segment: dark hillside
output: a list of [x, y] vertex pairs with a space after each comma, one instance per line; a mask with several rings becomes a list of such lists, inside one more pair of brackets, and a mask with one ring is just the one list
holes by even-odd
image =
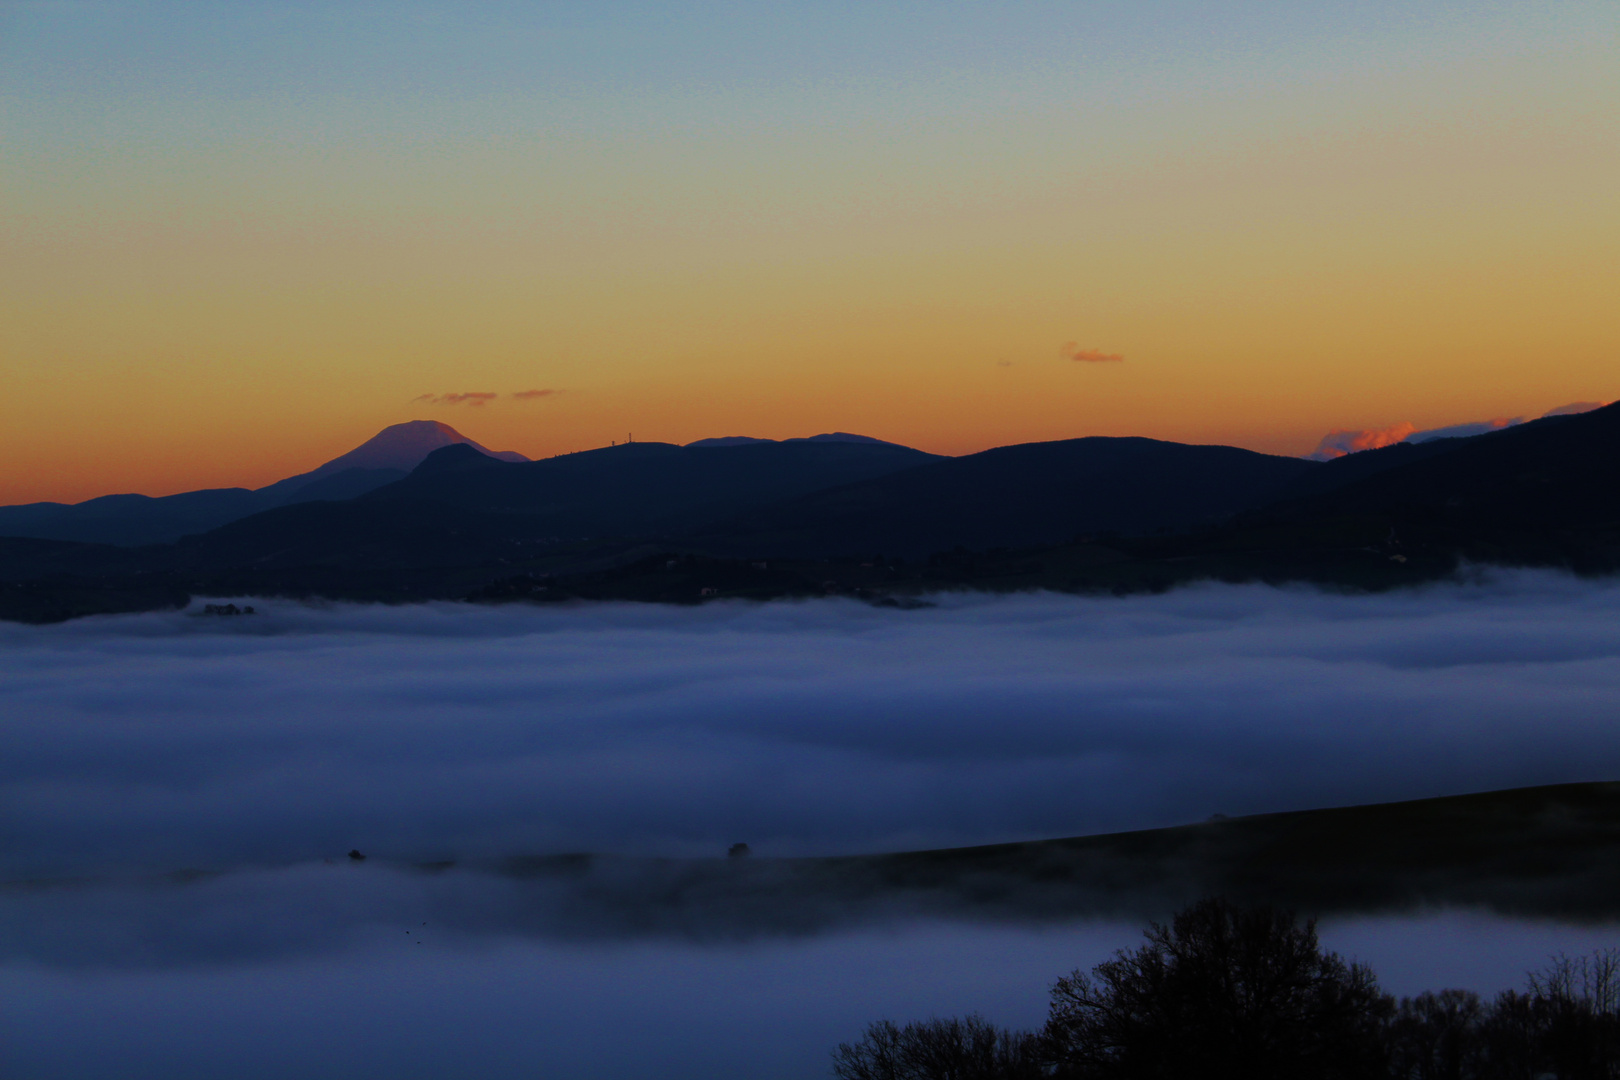
[[1580, 415], [1553, 417], [1473, 438], [1444, 441], [1455, 445], [1441, 452], [1420, 455], [1328, 491], [1282, 502], [1247, 518], [1245, 525], [1274, 532], [1306, 526], [1391, 541], [1409, 549], [1442, 552], [1481, 561], [1565, 566], [1578, 571], [1594, 572], [1620, 569], [1620, 404]]
[[110, 495], [74, 504], [48, 503], [0, 506], [0, 537], [28, 537], [136, 547], [177, 542], [183, 536], [205, 532], [256, 513], [299, 502], [349, 499], [404, 477], [434, 449], [449, 445], [464, 445], [505, 461], [527, 461], [521, 454], [488, 451], [441, 422], [414, 421], [390, 426], [360, 446], [308, 472], [253, 490], [238, 488], [200, 490], [156, 497], [137, 494]]
[[110, 495], [75, 504], [39, 503], [0, 507], [0, 536], [37, 538], [92, 543], [109, 543], [133, 546], [170, 542], [187, 533], [204, 531], [269, 506], [256, 492], [242, 488], [199, 490], [160, 498], [134, 494]]
[[172, 568], [210, 570], [239, 567], [263, 570], [308, 565], [343, 565], [357, 567], [441, 566], [481, 562], [505, 553], [524, 531], [521, 523], [499, 515], [462, 512], [447, 515], [442, 506], [410, 500], [396, 500], [375, 506], [353, 501], [301, 503], [255, 515], [200, 535], [188, 537], [167, 550]]
[[940, 589], [1047, 589], [1124, 594], [1204, 580], [1310, 582], [1333, 588], [1379, 590], [1450, 576], [1462, 562], [1560, 567], [1586, 573], [1620, 571], [1620, 405], [1585, 414], [1547, 419], [1485, 435], [1369, 452], [1322, 464], [1231, 449], [1108, 437], [1006, 447], [963, 458], [938, 458], [901, 447], [847, 442], [753, 443], [715, 448], [636, 444], [528, 463], [504, 463], [457, 444], [431, 453], [409, 476], [354, 499], [284, 506], [172, 544], [144, 548], [0, 543], [0, 582], [28, 583], [20, 618], [95, 611], [97, 589], [107, 592], [106, 610], [127, 610], [151, 589], [164, 606], [173, 590], [210, 595], [277, 595], [389, 600], [472, 598], [487, 602], [611, 599], [685, 602], [840, 594], [903, 605]]
[[696, 539], [710, 549], [740, 554], [809, 557], [881, 552], [915, 557], [960, 546], [975, 549], [1029, 547], [1065, 543], [1081, 534], [1150, 532], [1207, 526], [1276, 497], [1286, 483], [1323, 466], [1316, 463], [1220, 446], [1192, 446], [1146, 439], [1101, 437], [1003, 447], [964, 457], [941, 460], [904, 472], [813, 494], [737, 518], [701, 532]]
[[522, 464], [499, 463], [457, 446], [434, 452], [409, 478], [373, 492], [362, 501], [375, 504], [398, 499], [429, 501], [468, 510], [525, 516], [537, 534], [570, 538], [630, 535], [677, 535], [734, 514], [826, 488], [879, 477], [938, 460], [934, 455], [892, 444], [808, 441], [789, 443], [758, 443], [718, 447], [683, 447], [660, 443], [634, 443]]
[[896, 913], [1031, 922], [1070, 922], [1080, 917], [1159, 917], [1208, 895], [1332, 916], [1461, 908], [1518, 916], [1613, 922], [1620, 910], [1620, 784], [1587, 782], [1410, 801], [1222, 819], [1170, 828], [965, 848], [842, 857], [659, 860], [587, 855], [516, 857], [480, 867], [528, 879], [557, 878], [576, 886], [552, 916], [571, 931], [703, 936], [812, 931], [829, 926], [893, 918]]
[[1278, 497], [1279, 501], [1314, 496], [1338, 489], [1380, 473], [1458, 449], [1467, 441], [1463, 438], [1447, 438], [1418, 443], [1400, 443], [1385, 447], [1353, 453], [1322, 464], [1319, 468], [1303, 473], [1283, 488]]

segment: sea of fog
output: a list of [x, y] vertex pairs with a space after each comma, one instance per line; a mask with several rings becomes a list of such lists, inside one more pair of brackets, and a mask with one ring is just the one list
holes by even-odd
[[[13, 1080], [227, 1080], [820, 1080], [830, 1077], [830, 1051], [882, 1016], [903, 1020], [978, 1012], [999, 1024], [1035, 1028], [1044, 1020], [1051, 981], [1141, 942], [1135, 925], [1094, 923], [1041, 929], [986, 925], [906, 925], [821, 936], [720, 945], [635, 940], [581, 944], [509, 938], [416, 945], [395, 927], [378, 927], [341, 950], [258, 962], [73, 969], [14, 962], [0, 966], [0, 1074]], [[1617, 929], [1517, 923], [1468, 912], [1332, 923], [1321, 929], [1325, 945], [1373, 965], [1386, 989], [1399, 994], [1450, 985], [1484, 992], [1523, 986], [1526, 971], [1543, 967], [1553, 952], [1576, 954], [1617, 943]]]
[[[1017, 925], [874, 917], [823, 920], [814, 934], [728, 933], [723, 911], [687, 934], [547, 922], [549, 897], [497, 874], [415, 872], [412, 863], [587, 851], [627, 856], [717, 856], [740, 840], [762, 856], [893, 850], [1081, 834], [1235, 815], [1620, 776], [1620, 583], [1495, 572], [1469, 582], [1369, 597], [1261, 587], [1204, 586], [1138, 598], [937, 596], [934, 608], [895, 611], [842, 600], [774, 604], [382, 607], [253, 601], [261, 614], [231, 619], [180, 613], [87, 619], [49, 628], [0, 624], [0, 883], [0, 1076], [803, 1077], [827, 1075], [827, 1051], [871, 1020], [979, 1010], [999, 1022], [1038, 1025], [1051, 979], [1135, 941], [1136, 923]], [[1395, 992], [1445, 985], [1503, 989], [1554, 952], [1620, 943], [1612, 928], [1512, 922], [1477, 912], [1425, 912], [1327, 924], [1328, 943], [1371, 963]]]

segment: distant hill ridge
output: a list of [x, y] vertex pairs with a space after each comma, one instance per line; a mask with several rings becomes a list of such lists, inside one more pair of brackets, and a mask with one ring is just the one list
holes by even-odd
[[574, 538], [613, 536], [675, 537], [757, 507], [825, 489], [904, 471], [945, 458], [879, 440], [808, 439], [682, 446], [652, 442], [629, 443], [510, 466], [479, 457], [460, 447], [443, 448], [427, 458], [409, 477], [369, 493], [362, 502], [414, 500], [470, 511], [523, 516], [539, 535]]
[[487, 456], [512, 463], [529, 460], [513, 451], [491, 451], [440, 421], [418, 420], [389, 426], [354, 449], [310, 471], [255, 490], [240, 488], [210, 489], [158, 497], [135, 494], [108, 495], [75, 504], [47, 502], [0, 507], [0, 536], [115, 544], [126, 546], [171, 543], [185, 535], [200, 533], [265, 510], [295, 502], [350, 499], [405, 477], [434, 451], [450, 445], [466, 445]]
[[[118, 496], [70, 508], [126, 527], [145, 503], [202, 519], [229, 499], [235, 519], [164, 545], [118, 547], [0, 537], [0, 606], [38, 620], [141, 606], [206, 589], [213, 595], [310, 595], [380, 599], [561, 597], [694, 600], [716, 596], [822, 595], [829, 591], [967, 587], [1129, 591], [1199, 580], [1313, 581], [1346, 588], [1385, 588], [1450, 575], [1462, 562], [1559, 567], [1585, 573], [1620, 572], [1620, 404], [1576, 415], [1554, 416], [1476, 436], [1393, 446], [1320, 463], [1223, 446], [1195, 446], [1141, 438], [1088, 438], [1007, 446], [952, 459], [872, 439], [823, 438], [617, 445], [535, 461], [502, 459], [435, 429], [414, 445], [444, 439], [409, 471], [352, 467], [309, 479], [285, 502], [260, 510], [243, 489], [175, 495], [164, 501]], [[356, 493], [306, 498], [346, 485]]]
[[699, 534], [699, 539], [720, 550], [800, 557], [835, 552], [883, 552], [913, 556], [953, 548], [1025, 547], [1068, 542], [1079, 534], [1144, 532], [1212, 524], [1273, 498], [1287, 483], [1321, 466], [1301, 459], [1268, 455], [1227, 446], [1197, 446], [1140, 438], [1087, 437], [1079, 439], [1005, 446], [957, 458], [940, 458], [918, 468], [815, 492], [721, 522]]
[[[1092, 451], [1075, 456], [1085, 439], [999, 448], [958, 459], [969, 464], [942, 468], [916, 479], [835, 494], [830, 490], [851, 483], [875, 484], [899, 462], [947, 461], [936, 456], [871, 458], [856, 470], [784, 477], [773, 486], [757, 477], [729, 495], [710, 486], [649, 493], [657, 501], [668, 494], [682, 505], [668, 508], [658, 530], [707, 515], [692, 508], [729, 509], [743, 516], [725, 526], [739, 541], [781, 543], [783, 550], [810, 550], [835, 541], [917, 551], [943, 542], [1047, 542], [1065, 528], [1123, 530], [1181, 528], [1252, 507], [1270, 482], [1210, 474], [1191, 484], [1169, 472], [1135, 493], [1137, 511], [1124, 512], [1124, 488], [1099, 501], [1096, 490], [1075, 488], [1067, 498], [1080, 497], [1088, 509], [1055, 514], [1045, 526], [1034, 526], [1029, 506], [1015, 506], [1020, 499], [1062, 499], [1056, 490], [1043, 490], [1038, 475], [1055, 468], [1093, 469], [1085, 484], [1107, 484], [1097, 467], [1107, 441], [1091, 443]], [[485, 459], [520, 465], [530, 460], [514, 451], [492, 451], [440, 421], [418, 420], [389, 426], [356, 448], [312, 470], [257, 489], [211, 489], [155, 498], [136, 494], [110, 495], [71, 505], [50, 502], [0, 507], [0, 535], [134, 546], [167, 543], [276, 508], [300, 502], [352, 500], [404, 480], [438, 450], [462, 445]], [[1290, 475], [1278, 498], [1299, 498], [1454, 449], [1458, 439], [1447, 438], [1346, 455], [1320, 468], [1275, 464], [1264, 475]], [[898, 444], [849, 432], [833, 432], [783, 440], [734, 435], [696, 440], [682, 448], [695, 451], [760, 447], [854, 445], [921, 454]], [[965, 508], [974, 477], [984, 477], [984, 461], [1013, 461], [1018, 454], [1036, 473], [1011, 476], [1001, 491], [986, 490], [973, 511]], [[792, 511], [785, 506], [749, 520], [750, 508], [763, 511], [762, 492], [780, 503], [810, 496], [823, 487], [827, 493]], [[1294, 461], [1228, 448], [1212, 448], [1231, 462]], [[1152, 440], [1122, 440], [1111, 453], [1117, 458], [1127, 446], [1137, 446], [1137, 465], [1146, 462], [1147, 446], [1181, 446]], [[558, 523], [565, 534], [600, 527], [611, 515], [596, 513], [576, 527]], [[864, 497], [877, 516], [858, 529], [852, 522]], [[946, 503], [955, 504], [963, 519], [955, 525], [945, 526]], [[1116, 478], [1128, 488], [1131, 465], [1121, 457]], [[619, 516], [624, 527], [648, 526], [633, 513]], [[522, 499], [529, 494], [501, 501], [509, 509], [523, 513]], [[808, 528], [817, 537], [789, 540], [786, 534]], [[716, 475], [715, 484], [736, 484], [740, 477]], [[620, 455], [612, 460], [621, 467], [633, 460]], [[1069, 452], [1029, 448], [1070, 446]], [[1179, 485], [1185, 492], [1180, 501], [1170, 493]], [[578, 452], [547, 460], [580, 459]], [[487, 477], [474, 486], [488, 493]], [[1009, 528], [1013, 519], [1024, 521], [1022, 528]], [[1191, 468], [1195, 457], [1180, 458]]]
[[816, 443], [839, 442], [894, 446], [901, 445], [867, 436], [841, 432], [833, 432], [813, 436], [780, 440], [765, 439], [746, 436], [728, 436], [698, 440], [684, 445], [690, 448], [733, 446], [777, 442], [793, 443], [808, 442]]

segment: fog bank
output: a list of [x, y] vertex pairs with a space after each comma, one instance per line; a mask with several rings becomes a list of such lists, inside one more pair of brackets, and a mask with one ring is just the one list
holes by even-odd
[[1433, 795], [1520, 785], [1620, 777], [1620, 585], [1525, 573], [1375, 597], [1212, 585], [1147, 598], [943, 597], [934, 609], [897, 612], [840, 600], [762, 605], [394, 608], [253, 601], [263, 614], [233, 619], [167, 614], [89, 619], [49, 628], [0, 625], [0, 870], [8, 878], [307, 862], [357, 849], [384, 859], [416, 860], [573, 851], [714, 856], [739, 839], [765, 855], [852, 852], [988, 842], [1173, 824], [1207, 817]]
[[[558, 1080], [769, 1078], [796, 1080], [829, 1076], [829, 1051], [879, 1017], [905, 1020], [978, 1011], [1000, 1024], [1035, 1028], [1044, 1020], [1051, 981], [1141, 942], [1137, 924], [1089, 923], [1044, 929], [929, 924], [804, 940], [783, 940], [720, 948], [643, 942], [590, 945], [507, 940], [459, 949], [432, 935], [420, 946], [397, 928], [375, 934], [344, 953], [202, 968], [69, 971], [31, 965], [0, 965], [0, 1073], [41, 1079], [119, 1076], [125, 1080], [335, 1078], [552, 1078]], [[1323, 944], [1374, 966], [1385, 988], [1400, 995], [1447, 985], [1489, 993], [1514, 986], [1558, 950], [1578, 954], [1614, 944], [1613, 928], [1579, 928], [1450, 913], [1411, 918], [1361, 920], [1323, 926]]]

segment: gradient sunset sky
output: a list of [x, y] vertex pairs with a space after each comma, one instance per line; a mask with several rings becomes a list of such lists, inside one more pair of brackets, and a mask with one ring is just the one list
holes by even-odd
[[623, 439], [679, 441], [729, 434], [783, 437], [844, 429], [951, 454], [1028, 440], [1134, 434], [1303, 455], [1331, 428], [1436, 427], [1620, 396], [1620, 3], [1551, 3], [493, 4], [2, 1], [0, 31], [0, 503], [265, 483], [308, 469], [403, 419], [442, 419], [488, 446], [542, 456]]

